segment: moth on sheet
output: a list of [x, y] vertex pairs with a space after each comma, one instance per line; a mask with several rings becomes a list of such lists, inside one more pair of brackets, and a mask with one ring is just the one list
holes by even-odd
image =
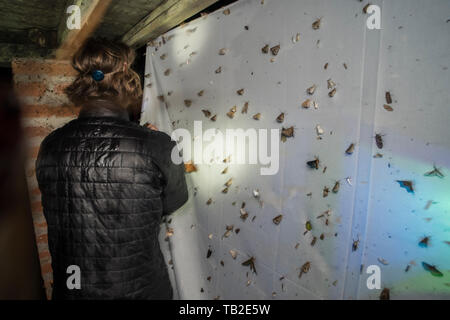
[[242, 263], [243, 266], [249, 266], [250, 270], [256, 274], [257, 274], [255, 266], [255, 259], [256, 258], [252, 257], [247, 260], [243, 262]]
[[312, 23], [312, 27], [314, 30], [318, 30], [320, 28], [321, 24], [321, 19], [323, 18], [320, 18], [316, 20]]
[[340, 188], [340, 182], [338, 181], [336, 181], [334, 187], [332, 188], [332, 192], [336, 194], [336, 192], [337, 194]]
[[294, 135], [294, 127], [292, 126], [288, 128], [284, 128], [284, 126], [281, 131], [281, 140], [282, 142], [286, 142], [287, 138], [293, 137]]
[[226, 229], [226, 230], [222, 237], [223, 238], [228, 238], [231, 234], [234, 228], [234, 225], [230, 225], [229, 227], [227, 224]]
[[302, 104], [301, 106], [306, 109], [310, 108], [311, 104], [311, 100], [310, 99], [306, 99]]
[[351, 143], [348, 148], [347, 148], [345, 152], [347, 155], [351, 155], [354, 151], [354, 147], [355, 147], [354, 143]]
[[353, 240], [352, 247], [352, 252], [356, 251], [358, 249], [360, 241], [359, 238], [355, 240]]
[[424, 174], [425, 176], [430, 177], [435, 176], [440, 178], [444, 178], [445, 176], [437, 167], [433, 165], [433, 170], [429, 171]]
[[306, 231], [310, 231], [312, 230], [312, 226], [311, 221], [308, 220], [305, 224]]
[[390, 290], [388, 288], [384, 288], [380, 294], [380, 300], [390, 300]]
[[431, 275], [435, 276], [436, 277], [443, 277], [443, 276], [442, 272], [437, 269], [436, 266], [428, 264], [429, 263], [423, 262], [422, 261], [422, 265], [425, 270], [431, 273]]
[[383, 139], [381, 134], [376, 134], [375, 136], [375, 140], [376, 144], [379, 149], [382, 149], [384, 145]]
[[234, 179], [230, 178], [227, 182], [226, 181], [224, 185], [227, 187], [230, 187], [232, 184], [232, 180]]
[[231, 119], [233, 119], [235, 114], [237, 110], [237, 107], [235, 106], [233, 106], [227, 114], [227, 116]]
[[245, 102], [244, 106], [243, 107], [241, 112], [242, 114], [246, 114], [248, 111], [249, 102]]
[[329, 189], [326, 185], [323, 190], [323, 196], [324, 198], [328, 196], [329, 192]]
[[300, 269], [299, 277], [300, 279], [302, 275], [308, 273], [310, 270], [311, 266], [311, 262], [309, 261], [305, 263], [304, 263]]
[[332, 88], [336, 87], [336, 84], [331, 78], [327, 80], [327, 87], [328, 89], [332, 89]]
[[384, 106], [383, 106], [386, 111], [392, 112], [393, 110], [393, 109], [390, 105], [384, 104]]
[[193, 162], [191, 161], [189, 161], [185, 163], [185, 172], [187, 173], [196, 172], [197, 170], [197, 169]]
[[337, 89], [335, 88], [333, 88], [328, 94], [330, 98], [333, 97], [334, 97], [335, 93], [336, 95]]
[[385, 94], [386, 102], [388, 104], [392, 104], [392, 100], [391, 95], [389, 91], [388, 90]]
[[283, 123], [284, 121], [285, 114], [283, 112], [281, 113], [277, 116], [276, 121], [279, 123]]
[[405, 189], [408, 193], [413, 193], [414, 195], [414, 191], [413, 182], [409, 180], [395, 180], [399, 183], [400, 187]]
[[[243, 206], [240, 210], [240, 217], [243, 221], [247, 221], [245, 220], [247, 219], [249, 214], [248, 213], [244, 208]], [[245, 206], [245, 202], [243, 205]]]
[[313, 95], [317, 87], [314, 83], [313, 85], [306, 90], [309, 95]]
[[211, 112], [209, 110], [203, 109], [202, 110], [202, 111], [206, 118], [207, 116], [207, 118], [211, 117]]
[[280, 45], [277, 45], [271, 48], [270, 49], [271, 53], [275, 56], [277, 56], [277, 53], [278, 55], [280, 49]]
[[427, 237], [424, 237], [420, 240], [418, 245], [421, 247], [426, 248], [429, 246], [430, 237], [429, 236], [425, 236]]
[[279, 215], [274, 218], [273, 217], [273, 222], [275, 225], [279, 225], [281, 223], [283, 216], [284, 215], [279, 214], [281, 215]]
[[310, 161], [306, 161], [308, 162], [306, 163], [309, 168], [318, 170], [320, 162], [319, 158], [317, 157], [315, 157], [315, 159]]

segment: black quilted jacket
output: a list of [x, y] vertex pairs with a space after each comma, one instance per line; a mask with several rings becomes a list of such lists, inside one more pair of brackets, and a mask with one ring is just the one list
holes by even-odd
[[[172, 299], [172, 288], [169, 281], [167, 268], [158, 243], [158, 235], [162, 216], [170, 213], [182, 206], [188, 198], [183, 165], [174, 165], [170, 157], [174, 143], [167, 134], [150, 130], [129, 121], [127, 111], [101, 99], [82, 108], [79, 117], [53, 132], [42, 142], [36, 165], [37, 178], [42, 195], [42, 202], [48, 226], [48, 238], [54, 276], [53, 299]], [[81, 273], [81, 289], [68, 289], [66, 283], [69, 276], [66, 269], [71, 265], [79, 265]]]

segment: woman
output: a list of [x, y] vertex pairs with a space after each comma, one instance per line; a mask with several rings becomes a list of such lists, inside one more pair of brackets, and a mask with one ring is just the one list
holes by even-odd
[[[48, 238], [54, 278], [53, 299], [172, 299], [172, 290], [165, 262], [159, 247], [158, 236], [162, 216], [172, 213], [187, 201], [187, 191], [183, 166], [173, 164], [170, 156], [175, 144], [168, 135], [138, 125], [130, 121], [127, 110], [140, 103], [142, 93], [139, 76], [130, 69], [134, 59], [134, 52], [125, 45], [102, 40], [90, 39], [73, 57], [73, 66], [78, 72], [76, 79], [65, 91], [72, 102], [82, 106], [79, 117], [53, 132], [42, 142], [36, 165], [37, 178], [42, 195], [42, 202], [48, 226]], [[79, 266], [81, 286], [77, 285], [76, 271]]]

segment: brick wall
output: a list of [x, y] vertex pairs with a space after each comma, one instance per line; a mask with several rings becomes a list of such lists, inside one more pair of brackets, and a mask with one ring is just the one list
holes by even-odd
[[70, 104], [62, 90], [74, 80], [75, 72], [69, 62], [52, 60], [32, 59], [15, 59], [12, 64], [15, 89], [20, 98], [22, 105], [23, 126], [24, 128], [27, 153], [26, 166], [26, 172], [35, 232], [43, 280], [46, 289], [47, 297], [51, 296], [52, 273], [51, 266], [51, 258], [48, 250], [47, 233], [47, 225], [42, 211], [41, 196], [35, 174], [35, 163], [41, 142], [51, 131], [63, 125], [77, 116], [80, 109]]

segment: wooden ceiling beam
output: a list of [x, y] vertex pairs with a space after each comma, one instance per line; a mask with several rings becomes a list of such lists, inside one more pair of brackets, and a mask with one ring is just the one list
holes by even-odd
[[77, 5], [80, 7], [81, 17], [81, 28], [77, 29], [69, 30], [66, 23], [69, 16], [65, 11], [58, 30], [59, 47], [56, 52], [56, 59], [66, 60], [71, 58], [76, 51], [80, 48], [88, 37], [91, 36], [99, 25], [111, 2], [111, 0], [92, 0], [88, 1], [82, 0], [71, 0], [67, 2], [66, 8], [70, 5]]
[[148, 41], [152, 40], [176, 26], [182, 22], [203, 10], [219, 0], [167, 0], [156, 8], [123, 36], [122, 41], [128, 45], [136, 48], [146, 44]]

